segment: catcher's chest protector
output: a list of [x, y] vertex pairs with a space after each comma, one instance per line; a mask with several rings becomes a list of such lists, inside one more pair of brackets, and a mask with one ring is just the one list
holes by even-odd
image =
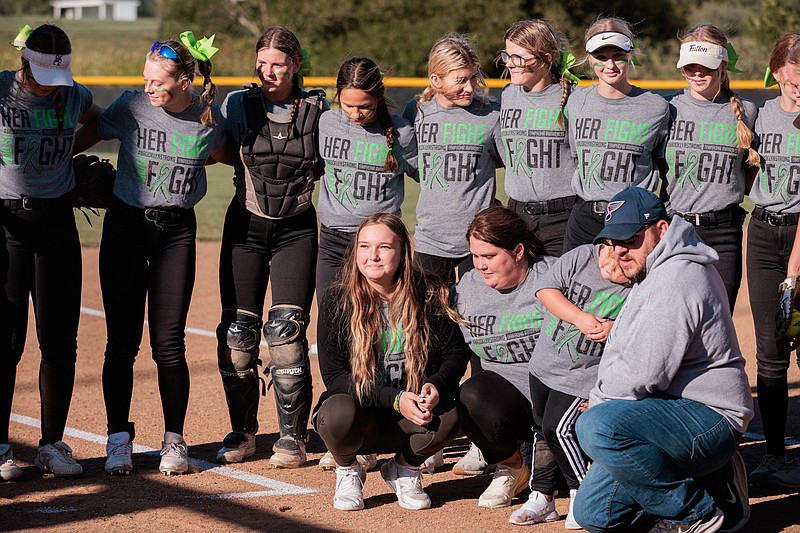
[[321, 91], [313, 91], [299, 103], [294, 120], [290, 124], [289, 115], [275, 115], [266, 111], [260, 87], [248, 89], [243, 98], [247, 133], [240, 148], [241, 159], [244, 164], [245, 182], [249, 199], [253, 200], [264, 215], [269, 218], [281, 218], [290, 217], [304, 211], [310, 206], [314, 178], [311, 170], [316, 160], [316, 129], [322, 111], [320, 107]]

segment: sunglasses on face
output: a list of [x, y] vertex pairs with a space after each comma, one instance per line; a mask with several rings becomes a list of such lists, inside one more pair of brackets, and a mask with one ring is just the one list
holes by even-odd
[[629, 238], [624, 240], [616, 240], [608, 238], [603, 238], [602, 244], [612, 248], [616, 246], [621, 246], [627, 248], [633, 248], [636, 241], [652, 224], [648, 224]]
[[169, 45], [156, 40], [151, 47], [150, 52], [157, 53], [162, 57], [181, 64], [185, 72], [189, 70], [186, 64], [179, 54]]

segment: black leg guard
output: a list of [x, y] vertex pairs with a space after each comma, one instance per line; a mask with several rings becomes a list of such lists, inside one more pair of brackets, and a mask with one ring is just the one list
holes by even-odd
[[271, 360], [270, 367], [274, 389], [281, 437], [290, 436], [297, 440], [306, 440], [308, 419], [310, 414], [312, 398], [312, 385], [307, 341], [305, 337], [305, 316], [301, 309], [285, 307], [275, 307], [269, 311], [268, 320], [264, 327], [264, 335], [269, 347]]
[[260, 334], [261, 322], [260, 317], [245, 311], [223, 310], [222, 321], [217, 329], [218, 347], [218, 365], [222, 380], [228, 406], [232, 429], [240, 432], [254, 434], [258, 431], [257, 415], [259, 399], [259, 379], [258, 375]]

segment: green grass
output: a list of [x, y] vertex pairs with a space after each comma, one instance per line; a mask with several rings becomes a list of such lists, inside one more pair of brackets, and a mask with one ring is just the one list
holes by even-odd
[[[224, 218], [227, 207], [231, 200], [234, 190], [232, 183], [233, 169], [226, 165], [217, 164], [207, 167], [208, 191], [206, 195], [196, 207], [196, 212], [198, 224], [198, 239], [208, 241], [219, 241], [221, 236]], [[103, 209], [99, 217], [87, 212], [89, 220], [76, 210], [75, 214], [82, 244], [89, 246], [96, 246], [100, 243]], [[419, 193], [419, 185], [409, 178], [405, 178], [405, 198], [402, 208], [402, 218], [412, 234], [416, 223], [415, 208]], [[497, 196], [505, 204], [507, 199], [503, 187], [504, 169], [498, 169]], [[95, 153], [102, 158], [108, 158], [116, 167], [116, 154]], [[316, 206], [318, 196], [319, 184], [316, 186], [313, 200]]]

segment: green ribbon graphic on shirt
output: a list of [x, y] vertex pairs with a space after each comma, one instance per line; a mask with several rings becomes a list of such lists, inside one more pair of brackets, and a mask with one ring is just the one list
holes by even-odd
[[27, 25], [20, 27], [19, 32], [12, 42], [10, 40], [10, 44], [20, 51], [25, 47], [25, 43], [33, 30], [32, 26]]
[[214, 34], [209, 38], [204, 36], [201, 40], [196, 40], [192, 31], [185, 31], [180, 34], [180, 42], [186, 47], [189, 52], [196, 60], [205, 61], [209, 61], [219, 49], [212, 45], [216, 34]]

